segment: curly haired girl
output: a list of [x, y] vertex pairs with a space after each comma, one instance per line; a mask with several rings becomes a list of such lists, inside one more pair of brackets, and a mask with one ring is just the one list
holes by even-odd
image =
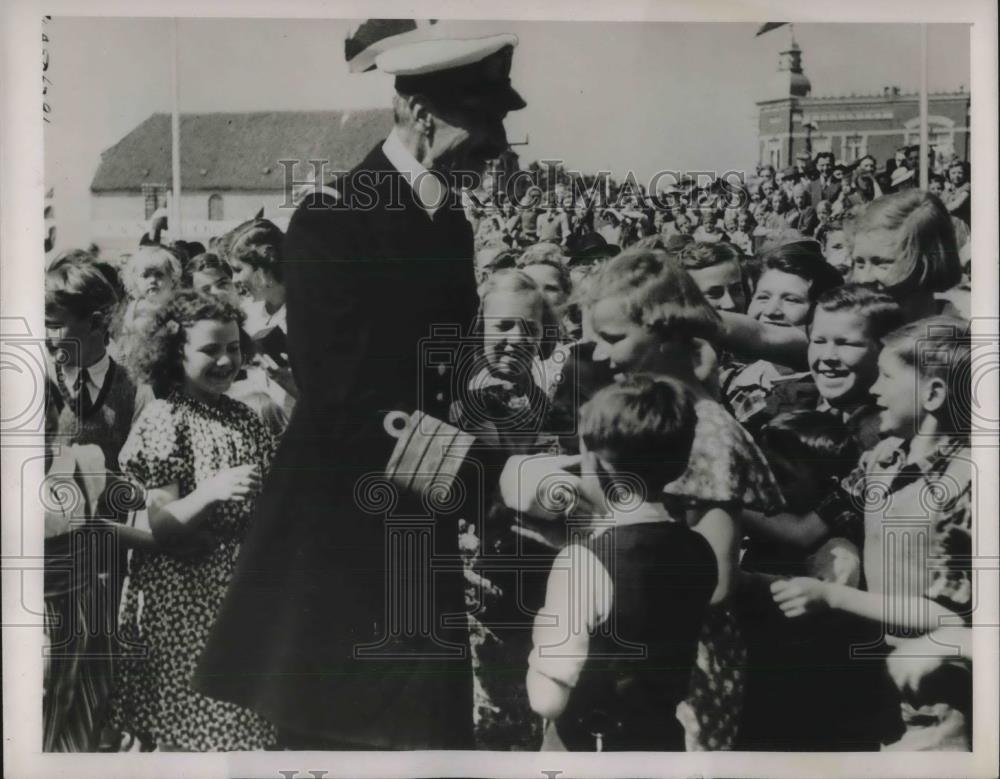
[[142, 748], [169, 751], [210, 751], [263, 749], [274, 742], [273, 727], [251, 711], [205, 697], [191, 687], [190, 680], [234, 570], [238, 549], [253, 515], [255, 499], [272, 454], [273, 441], [263, 423], [251, 409], [225, 395], [243, 361], [240, 327], [244, 315], [234, 304], [198, 292], [184, 291], [172, 298], [152, 317], [132, 358], [132, 371], [152, 385], [159, 399], [146, 407], [120, 453], [121, 469], [145, 489], [150, 530], [158, 548], [134, 553], [120, 620], [123, 636], [144, 650], [123, 661], [113, 700], [113, 723], [141, 742]]

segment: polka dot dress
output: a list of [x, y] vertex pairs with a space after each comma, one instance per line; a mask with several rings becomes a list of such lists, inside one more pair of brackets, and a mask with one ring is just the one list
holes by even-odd
[[[260, 750], [275, 744], [274, 727], [254, 713], [236, 705], [207, 698], [193, 690], [189, 684], [234, 570], [240, 545], [253, 515], [254, 499], [242, 503], [228, 502], [217, 504], [199, 526], [210, 534], [215, 544], [210, 550], [176, 556], [166, 552], [134, 550], [120, 616], [121, 634], [125, 644], [112, 705], [112, 725], [160, 750], [186, 751]], [[250, 407], [224, 396], [210, 405], [176, 392], [169, 399], [152, 402], [136, 423], [119, 457], [123, 471], [150, 489], [177, 483], [182, 498], [221, 469], [248, 464], [258, 465], [264, 474], [271, 458], [274, 441]]]

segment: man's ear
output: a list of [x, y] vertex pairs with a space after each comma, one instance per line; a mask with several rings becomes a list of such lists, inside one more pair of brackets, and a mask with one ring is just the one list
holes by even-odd
[[923, 409], [931, 414], [940, 411], [947, 401], [948, 389], [946, 382], [942, 379], [938, 377], [932, 377], [923, 380], [921, 388], [921, 398]]
[[423, 134], [429, 138], [432, 136], [435, 123], [429, 100], [424, 95], [416, 94], [407, 97], [407, 104], [414, 126], [420, 129]]

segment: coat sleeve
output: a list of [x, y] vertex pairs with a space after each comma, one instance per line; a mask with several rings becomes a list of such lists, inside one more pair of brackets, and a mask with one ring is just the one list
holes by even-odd
[[301, 396], [314, 416], [320, 415], [337, 428], [349, 420], [353, 404], [357, 402], [360, 367], [370, 339], [372, 310], [365, 302], [362, 258], [355, 256], [356, 217], [345, 209], [337, 209], [327, 195], [316, 195], [303, 202], [292, 217], [283, 246], [286, 288], [289, 353], [293, 371]]

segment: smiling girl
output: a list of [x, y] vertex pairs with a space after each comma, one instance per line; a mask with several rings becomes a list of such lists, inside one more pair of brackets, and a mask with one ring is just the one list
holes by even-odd
[[113, 702], [113, 723], [148, 749], [183, 751], [261, 749], [273, 743], [273, 728], [256, 715], [233, 704], [212, 700], [192, 690], [190, 680], [234, 570], [238, 550], [253, 515], [254, 503], [274, 448], [271, 437], [253, 410], [225, 395], [243, 361], [239, 326], [244, 316], [232, 303], [187, 290], [170, 300], [153, 318], [133, 359], [133, 372], [153, 385], [160, 398], [146, 407], [120, 453], [121, 468], [145, 490], [149, 524], [158, 549], [134, 553], [120, 620], [122, 634], [146, 652], [123, 660]]
[[925, 192], [913, 189], [879, 198], [868, 205], [857, 219], [852, 248], [853, 265], [852, 280], [858, 282], [879, 282], [903, 307], [907, 322], [933, 315], [950, 313], [947, 303], [935, 299], [935, 293], [944, 293], [961, 282], [962, 270], [952, 220], [939, 199]]

